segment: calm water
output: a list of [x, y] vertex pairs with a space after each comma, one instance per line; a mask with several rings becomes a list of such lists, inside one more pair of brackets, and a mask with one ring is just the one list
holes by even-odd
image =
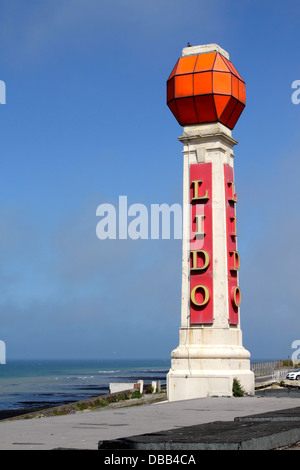
[[170, 367], [170, 360], [41, 360], [12, 360], [0, 366], [0, 410], [15, 410], [25, 408], [45, 407], [65, 403], [72, 402], [95, 396], [109, 393], [109, 382], [120, 381], [135, 381], [143, 378], [146, 384], [153, 380], [161, 380], [162, 385], [165, 384], [167, 373]]

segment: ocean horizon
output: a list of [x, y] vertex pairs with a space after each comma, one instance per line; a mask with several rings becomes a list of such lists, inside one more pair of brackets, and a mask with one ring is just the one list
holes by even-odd
[[171, 359], [114, 359], [12, 359], [0, 366], [0, 411], [7, 410], [26, 410], [49, 407], [78, 401], [109, 393], [109, 382], [115, 382], [144, 380], [145, 384], [149, 383], [153, 380], [160, 380], [163, 387], [166, 381], [166, 375], [170, 367]]
[[[19, 411], [45, 408], [78, 401], [102, 395], [109, 393], [109, 383], [126, 381], [133, 382], [143, 380], [146, 385], [155, 380], [160, 380], [163, 388], [166, 384], [166, 377], [171, 365], [171, 358], [165, 359], [114, 359], [9, 359], [6, 364], [0, 365], [0, 411]], [[275, 361], [279, 359], [254, 359], [250, 362], [262, 362]]]

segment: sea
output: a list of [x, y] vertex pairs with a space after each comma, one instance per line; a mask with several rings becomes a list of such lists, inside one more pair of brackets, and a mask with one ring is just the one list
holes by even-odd
[[0, 419], [32, 410], [51, 407], [91, 398], [109, 393], [109, 383], [114, 382], [135, 382], [139, 380], [144, 380], [144, 384], [151, 384], [153, 380], [161, 381], [162, 389], [166, 384], [166, 376], [170, 368], [171, 359], [148, 359], [98, 360], [12, 360], [0, 365]]

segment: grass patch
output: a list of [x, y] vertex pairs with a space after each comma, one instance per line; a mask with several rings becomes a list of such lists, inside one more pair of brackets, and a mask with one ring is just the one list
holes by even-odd
[[140, 398], [144, 395], [143, 394], [137, 391], [133, 393], [130, 398], [134, 399], [136, 398]]

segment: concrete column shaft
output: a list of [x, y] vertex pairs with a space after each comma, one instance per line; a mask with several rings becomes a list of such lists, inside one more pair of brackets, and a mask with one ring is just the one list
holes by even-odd
[[[179, 334], [179, 346], [172, 353], [172, 364], [168, 376], [168, 396], [170, 401], [211, 395], [231, 395], [233, 378], [239, 378], [247, 393], [254, 394], [254, 377], [250, 369], [250, 353], [242, 346], [242, 334], [239, 321], [237, 325], [229, 325], [228, 263], [225, 184], [224, 173], [224, 163], [232, 167], [234, 157], [233, 148], [238, 142], [232, 138], [231, 131], [219, 122], [213, 124], [189, 126], [185, 127], [183, 134], [179, 139], [184, 144], [183, 151], [184, 166], [183, 177], [183, 229], [182, 274], [181, 326]], [[190, 179], [190, 164], [212, 163], [212, 189], [211, 202], [212, 206], [213, 278], [213, 324], [190, 325]]]
[[227, 260], [227, 243], [224, 175], [224, 163], [233, 167], [233, 146], [238, 143], [231, 136], [231, 131], [218, 122], [214, 124], [184, 127], [184, 135], [178, 139], [184, 143], [183, 155], [184, 159], [183, 184], [183, 212], [184, 226], [182, 256], [182, 282], [181, 327], [189, 327], [189, 319], [190, 311], [189, 307], [190, 287], [190, 213], [189, 189], [190, 185], [190, 165], [200, 163], [212, 163], [212, 198], [213, 220], [213, 262], [214, 328], [228, 328], [228, 315]]

